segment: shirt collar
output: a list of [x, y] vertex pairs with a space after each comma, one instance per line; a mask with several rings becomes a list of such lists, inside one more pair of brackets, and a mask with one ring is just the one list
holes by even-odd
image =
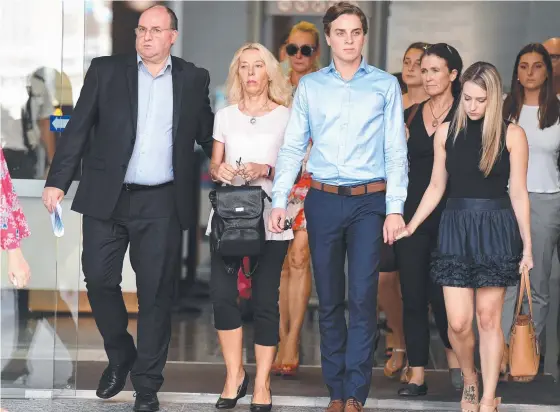
[[[169, 55], [165, 66], [162, 70], [163, 71], [164, 71], [168, 68], [172, 69], [172, 60], [171, 55]], [[140, 64], [144, 65], [144, 64], [140, 55], [138, 53], [137, 56], [137, 63], [139, 66], [140, 68]]]
[[[371, 66], [368, 65], [366, 59], [362, 56], [361, 60], [357, 73], [361, 72], [370, 73], [372, 70]], [[328, 72], [337, 72], [337, 70], [333, 59], [330, 64], [327, 68]]]

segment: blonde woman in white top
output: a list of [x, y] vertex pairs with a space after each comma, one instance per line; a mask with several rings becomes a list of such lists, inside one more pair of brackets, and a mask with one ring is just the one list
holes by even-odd
[[[230, 105], [218, 111], [215, 118], [213, 152], [210, 167], [210, 175], [214, 181], [241, 186], [244, 182], [259, 186], [270, 195], [277, 155], [283, 142], [284, 132], [289, 116], [289, 106], [291, 99], [291, 87], [280, 69], [278, 62], [265, 47], [257, 43], [243, 45], [235, 54], [230, 67], [227, 83], [227, 95]], [[255, 412], [269, 411], [271, 407], [270, 372], [279, 339], [279, 311], [278, 306], [280, 275], [283, 263], [293, 232], [289, 229], [280, 234], [273, 233], [267, 230], [265, 250], [252, 277], [252, 297], [254, 309], [254, 337], [257, 368], [251, 410]], [[237, 277], [227, 273], [222, 257], [211, 251], [211, 272], [210, 289], [214, 312], [214, 318], [227, 370], [225, 386], [216, 405], [217, 409], [231, 409], [246, 394], [249, 378], [243, 367], [241, 314], [237, 301]], [[264, 218], [266, 222], [270, 213], [270, 202], [265, 200]]]
[[[533, 313], [537, 336], [541, 337], [545, 326], [549, 308], [549, 286], [552, 266], [553, 252], [560, 239], [560, 178], [558, 164], [560, 145], [560, 103], [553, 86], [553, 77], [552, 62], [549, 54], [540, 43], [526, 45], [518, 54], [514, 68], [510, 95], [506, 99], [504, 106], [504, 117], [516, 123], [524, 129], [529, 143], [529, 157], [527, 179], [531, 208], [531, 232], [534, 267], [531, 273], [531, 285], [533, 301]], [[507, 292], [503, 312], [502, 327], [508, 343], [516, 301], [517, 287], [510, 287]]]

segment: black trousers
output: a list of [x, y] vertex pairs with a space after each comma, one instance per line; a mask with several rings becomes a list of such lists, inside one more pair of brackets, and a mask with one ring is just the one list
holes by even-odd
[[[173, 184], [153, 189], [122, 192], [112, 218], [106, 221], [83, 216], [83, 245], [82, 262], [89, 300], [96, 323], [103, 338], [110, 364], [122, 364], [136, 358], [131, 374], [131, 380], [136, 391], [147, 390], [158, 391], [163, 383], [162, 371], [166, 362], [171, 332], [171, 307], [174, 294], [174, 282], [180, 263], [181, 230], [175, 210]], [[128, 317], [121, 290], [123, 260], [128, 246], [131, 265], [135, 272], [139, 307], [137, 330], [137, 349], [132, 337], [127, 331]]]
[[[252, 275], [252, 298], [254, 317], [254, 343], [263, 346], [276, 346], [279, 341], [279, 295], [280, 277], [283, 264], [289, 245], [289, 241], [266, 241], [264, 253], [258, 260], [258, 265]], [[233, 330], [242, 326], [241, 311], [237, 301], [238, 294], [237, 283], [237, 275], [232, 275], [227, 273], [221, 256], [211, 249], [211, 265], [210, 294], [214, 312], [214, 322], [216, 330]]]
[[430, 276], [430, 269], [431, 253], [436, 245], [437, 233], [426, 232], [415, 232], [411, 237], [402, 239], [395, 243], [395, 249], [400, 278], [403, 306], [403, 322], [407, 355], [411, 367], [424, 367], [428, 365], [429, 355], [430, 332], [428, 304], [431, 303], [433, 313], [440, 336], [446, 348], [451, 348], [447, 332], [448, 324], [442, 288], [431, 281]]
[[35, 151], [31, 151], [27, 152], [22, 150], [18, 150], [4, 149], [3, 151], [10, 175], [12, 179], [33, 179], [36, 177], [37, 167], [37, 156]]

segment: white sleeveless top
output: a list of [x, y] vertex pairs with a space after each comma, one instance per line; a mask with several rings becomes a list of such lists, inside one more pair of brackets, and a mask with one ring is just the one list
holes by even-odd
[[[256, 122], [251, 124], [251, 117], [241, 112], [237, 104], [220, 109], [215, 116], [213, 138], [225, 144], [225, 161], [235, 169], [237, 161], [241, 158], [242, 164], [251, 162], [275, 166], [278, 154], [284, 140], [284, 132], [289, 119], [290, 110], [283, 106], [279, 106], [270, 112], [260, 117], [255, 117]], [[265, 209], [263, 215], [266, 231], [266, 240], [291, 240], [294, 236], [291, 229], [278, 234], [268, 231], [268, 220], [271, 210], [271, 203], [265, 199]], [[271, 197], [273, 182], [267, 178], [260, 178], [251, 182], [251, 186], [260, 186]], [[239, 176], [235, 176], [231, 184], [238, 186], [244, 184], [244, 180]], [[206, 235], [210, 235], [213, 212], [212, 208], [208, 223]]]
[[555, 193], [560, 192], [560, 176], [558, 168], [558, 160], [560, 148], [560, 122], [550, 127], [543, 129], [539, 129], [538, 111], [540, 107], [523, 105], [518, 123], [524, 130], [528, 139], [529, 151], [527, 182], [528, 191], [534, 193]]

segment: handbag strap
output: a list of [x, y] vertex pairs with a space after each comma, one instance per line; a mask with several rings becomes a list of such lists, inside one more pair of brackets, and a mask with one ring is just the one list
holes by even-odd
[[533, 319], [533, 314], [532, 297], [530, 284], [529, 273], [528, 268], [524, 267], [521, 275], [520, 286], [516, 311], [516, 317], [518, 317], [521, 311], [522, 303], [523, 305], [523, 299], [526, 292], [529, 304], [529, 314], [531, 319]]
[[[256, 262], [252, 270], [250, 270], [248, 274], [245, 270], [245, 268], [243, 262], [243, 257], [241, 260], [241, 267], [240, 267], [243, 274], [247, 279], [250, 279], [258, 267], [259, 263], [259, 261]], [[251, 266], [250, 263], [249, 266]]]

